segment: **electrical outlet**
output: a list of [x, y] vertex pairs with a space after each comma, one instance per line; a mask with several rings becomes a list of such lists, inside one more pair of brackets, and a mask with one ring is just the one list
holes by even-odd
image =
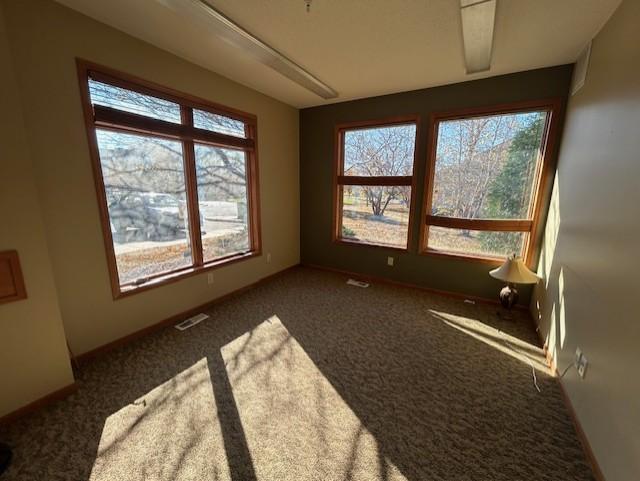
[[266, 259], [267, 263], [270, 263], [271, 261], [271, 253], [267, 253]]
[[387, 259], [387, 265], [390, 266], [394, 266], [394, 257], [389, 256]]
[[214, 281], [214, 278], [213, 273], [208, 273], [207, 277], [207, 281], [208, 285], [212, 285]]
[[577, 346], [575, 353], [574, 364], [576, 367], [576, 369], [579, 365], [581, 361], [581, 359], [583, 355], [582, 350], [578, 347]]
[[584, 354], [582, 354], [580, 360], [579, 364], [577, 366], [577, 370], [579, 375], [583, 380], [585, 377], [588, 364], [588, 360]]

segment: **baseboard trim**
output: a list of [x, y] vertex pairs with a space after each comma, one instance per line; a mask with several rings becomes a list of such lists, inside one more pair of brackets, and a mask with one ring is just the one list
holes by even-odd
[[577, 436], [581, 444], [586, 457], [591, 465], [593, 473], [597, 481], [607, 481], [603, 473], [596, 458], [590, 443], [582, 426], [578, 418], [572, 403], [562, 381], [559, 377], [559, 372], [555, 370], [556, 375], [563, 399], [568, 410], [576, 431]]
[[[314, 269], [336, 273], [351, 277], [355, 279], [408, 288], [415, 289], [446, 297], [463, 300], [468, 299], [479, 303], [500, 306], [499, 301], [477, 296], [467, 295], [460, 293], [432, 288], [415, 284], [397, 281], [379, 276], [370, 275], [341, 269], [325, 266], [308, 263], [301, 263], [301, 266]], [[513, 309], [528, 311], [528, 306], [516, 305]]]
[[75, 358], [77, 363], [81, 365], [83, 363], [100, 356], [114, 349], [157, 331], [184, 320], [202, 311], [210, 308], [217, 304], [243, 293], [286, 272], [299, 266], [299, 263], [286, 268], [264, 277], [256, 281], [205, 303], [164, 319], [156, 323], [86, 352], [78, 355]]
[[548, 365], [555, 376], [560, 388], [561, 394], [565, 405], [568, 411], [578, 438], [581, 444], [584, 454], [591, 466], [594, 475], [597, 481], [607, 481], [603, 473], [596, 458], [590, 443], [576, 413], [569, 396], [563, 383], [552, 353], [548, 348], [540, 330], [540, 326], [535, 322], [535, 328]]
[[0, 418], [0, 425], [7, 424], [42, 408], [50, 404], [65, 398], [77, 390], [78, 388], [77, 384], [74, 382], [62, 388], [48, 394], [1, 417]]

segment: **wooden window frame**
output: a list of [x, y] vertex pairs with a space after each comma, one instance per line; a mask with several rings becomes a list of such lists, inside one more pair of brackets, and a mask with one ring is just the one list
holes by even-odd
[[[558, 98], [518, 102], [487, 107], [471, 108], [435, 113], [430, 116], [427, 145], [427, 166], [424, 185], [422, 214], [420, 224], [419, 254], [426, 255], [447, 257], [498, 265], [503, 262], [503, 258], [461, 253], [428, 248], [429, 225], [449, 228], [466, 229], [481, 231], [526, 232], [527, 236], [523, 250], [523, 258], [526, 264], [532, 268], [535, 254], [538, 248], [536, 236], [543, 208], [548, 202], [545, 193], [554, 176], [556, 160], [554, 155], [563, 107], [563, 100]], [[457, 120], [494, 115], [533, 112], [536, 111], [547, 111], [547, 116], [543, 133], [542, 145], [538, 157], [538, 166], [532, 190], [532, 197], [529, 219], [466, 219], [431, 215], [439, 125], [443, 121]]]
[[[210, 270], [261, 255], [261, 236], [257, 139], [257, 119], [255, 115], [227, 107], [82, 59], [76, 59], [82, 105], [101, 223], [113, 298], [117, 299], [150, 289]], [[186, 198], [192, 256], [191, 266], [154, 274], [146, 278], [120, 284], [112, 235], [110, 225], [107, 201], [96, 133], [97, 128], [180, 141], [182, 145]], [[240, 150], [246, 152], [249, 238], [249, 250], [204, 262], [200, 224], [195, 159], [195, 143]], [[92, 105], [89, 90], [89, 78], [105, 83], [176, 103], [180, 106], [181, 124], [174, 123], [99, 105]], [[243, 122], [245, 126], [245, 139], [193, 127], [193, 109], [225, 116]]]
[[[418, 140], [420, 136], [420, 117], [417, 113], [411, 115], [397, 116], [380, 119], [343, 123], [336, 125], [335, 130], [333, 189], [332, 242], [336, 244], [354, 246], [383, 248], [396, 251], [407, 252], [413, 238], [413, 217], [415, 205], [416, 191], [417, 184], [416, 180], [418, 153]], [[343, 200], [340, 187], [350, 185], [359, 186], [363, 185], [384, 186], [411, 186], [411, 198], [408, 215], [407, 242], [405, 247], [392, 246], [382, 243], [353, 241], [341, 237]], [[391, 127], [400, 125], [415, 125], [416, 129], [414, 144], [414, 156], [411, 176], [344, 176], [344, 138], [347, 131], [367, 129], [379, 127]]]

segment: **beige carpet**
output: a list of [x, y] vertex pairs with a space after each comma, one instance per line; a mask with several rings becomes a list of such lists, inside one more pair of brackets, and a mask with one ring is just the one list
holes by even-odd
[[[298, 481], [311, 480], [593, 480], [555, 381], [548, 375], [529, 320], [500, 321], [490, 306], [472, 305], [415, 290], [377, 285], [364, 289], [345, 285], [345, 277], [300, 267], [210, 310], [210, 319], [183, 333], [171, 328], [124, 347], [84, 366], [78, 374], [80, 389], [75, 395], [1, 430], [0, 436], [15, 448], [14, 464], [0, 480], [249, 480]], [[534, 386], [534, 371], [540, 392]]]

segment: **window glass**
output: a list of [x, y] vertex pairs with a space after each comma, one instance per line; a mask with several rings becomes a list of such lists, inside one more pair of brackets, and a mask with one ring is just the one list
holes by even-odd
[[428, 226], [428, 244], [431, 249], [453, 253], [485, 257], [503, 258], [515, 254], [521, 257], [528, 233], [522, 232], [480, 231], [448, 228], [436, 226]]
[[186, 201], [182, 143], [148, 136], [96, 129], [97, 138], [111, 230], [120, 285], [161, 273], [190, 266], [192, 262]]
[[407, 248], [409, 212], [411, 198], [411, 186], [356, 186], [346, 185], [341, 187], [342, 193], [342, 218], [341, 237], [345, 240], [367, 244], [373, 244], [403, 248]]
[[547, 112], [528, 112], [503, 114], [444, 121], [439, 122], [431, 214], [438, 216], [471, 219], [529, 219], [534, 191], [534, 186], [544, 135]]
[[225, 116], [197, 109], [193, 110], [194, 127], [215, 132], [242, 138], [246, 138], [245, 131], [245, 123], [241, 121]]
[[199, 144], [195, 144], [196, 169], [201, 230], [204, 262], [208, 262], [228, 255], [250, 251], [249, 228], [246, 153], [240, 151]]
[[180, 106], [176, 103], [171, 102], [160, 98], [147, 95], [112, 85], [106, 84], [89, 78], [89, 91], [92, 104], [100, 105], [113, 108], [120, 110], [161, 120], [176, 123], [181, 123], [181, 119]]
[[413, 168], [416, 128], [415, 123], [414, 124], [400, 125], [349, 130], [344, 133], [344, 156], [343, 175], [350, 176], [412, 176]]

